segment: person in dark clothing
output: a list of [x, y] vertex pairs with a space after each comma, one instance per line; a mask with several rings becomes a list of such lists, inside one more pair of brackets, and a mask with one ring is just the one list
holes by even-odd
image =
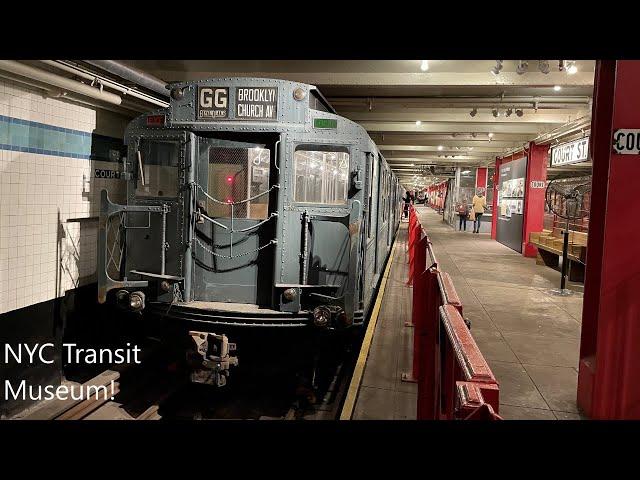
[[409, 207], [413, 202], [413, 197], [409, 191], [407, 191], [405, 195], [405, 197], [403, 197], [404, 202], [403, 217], [407, 219], [409, 212]]
[[466, 199], [462, 201], [464, 202], [459, 203], [457, 207], [457, 213], [459, 217], [459, 230], [462, 231], [462, 230], [466, 231], [466, 223], [468, 215], [468, 206], [466, 200]]

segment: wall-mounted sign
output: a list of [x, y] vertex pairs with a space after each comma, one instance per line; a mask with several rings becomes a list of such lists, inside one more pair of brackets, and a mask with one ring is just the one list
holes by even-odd
[[121, 177], [121, 172], [113, 170], [105, 169], [95, 169], [94, 173], [95, 177], [95, 178], [108, 179], [120, 179]]
[[277, 99], [278, 101], [277, 87], [236, 87], [236, 104], [235, 117], [239, 119], [262, 120], [275, 120], [277, 115]]
[[626, 154], [635, 155], [640, 154], [640, 129], [619, 129], [614, 132], [613, 139], [613, 149], [616, 154]]
[[546, 182], [542, 181], [531, 181], [530, 184], [531, 188], [534, 189], [544, 189], [546, 186]]
[[589, 136], [578, 140], [561, 144], [552, 148], [551, 151], [551, 167], [578, 163], [588, 160], [589, 140]]
[[228, 116], [228, 103], [229, 91], [228, 87], [206, 87], [200, 86], [197, 93], [198, 97], [197, 110], [197, 120], [205, 120], [226, 119]]

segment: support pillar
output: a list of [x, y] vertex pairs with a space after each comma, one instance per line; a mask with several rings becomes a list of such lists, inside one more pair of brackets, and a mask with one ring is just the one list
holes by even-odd
[[613, 131], [622, 128], [633, 129], [640, 128], [640, 88], [640, 61], [620, 61], [606, 60], [597, 62], [592, 123], [591, 148], [593, 160], [593, 173], [580, 355], [577, 402], [586, 415], [594, 419], [640, 419], [640, 321], [640, 258], [636, 247], [640, 242], [640, 223], [629, 220], [629, 208], [637, 203], [638, 191], [636, 179], [640, 177], [640, 155], [619, 155], [612, 152]]
[[498, 197], [499, 170], [499, 168], [502, 163], [501, 159], [496, 158], [495, 162], [494, 175], [493, 188], [492, 211], [492, 215], [491, 238], [496, 240], [497, 236], [497, 229], [498, 207], [497, 201]]
[[547, 175], [548, 154], [549, 146], [530, 143], [529, 147], [527, 165], [527, 173], [525, 179], [524, 215], [523, 222], [523, 246], [522, 251], [524, 256], [529, 257], [535, 257], [537, 252], [537, 248], [529, 244], [529, 234], [532, 232], [540, 232], [543, 227], [544, 213], [545, 193], [546, 189], [543, 187], [532, 188], [532, 182], [546, 181]]
[[476, 191], [478, 188], [482, 188], [486, 189], [487, 185], [487, 180], [488, 170], [486, 167], [476, 168], [476, 180], [475, 185]]

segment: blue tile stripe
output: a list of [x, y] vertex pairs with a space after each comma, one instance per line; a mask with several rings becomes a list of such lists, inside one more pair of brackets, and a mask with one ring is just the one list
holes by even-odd
[[118, 150], [121, 154], [125, 153], [123, 141], [118, 138], [105, 136], [83, 131], [71, 129], [0, 115], [0, 149], [47, 155], [102, 161], [115, 161], [109, 154], [110, 150]]

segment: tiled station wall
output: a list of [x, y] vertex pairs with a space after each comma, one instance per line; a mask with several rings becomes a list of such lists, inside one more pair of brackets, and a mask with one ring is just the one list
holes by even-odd
[[124, 184], [122, 180], [95, 178], [95, 169], [120, 170], [116, 152], [123, 152], [123, 133], [129, 118], [109, 111], [76, 104], [60, 99], [43, 97], [40, 92], [0, 78], [0, 314], [64, 296], [65, 291], [96, 281], [96, 249], [100, 194], [101, 188], [107, 188], [113, 201], [124, 201]]

